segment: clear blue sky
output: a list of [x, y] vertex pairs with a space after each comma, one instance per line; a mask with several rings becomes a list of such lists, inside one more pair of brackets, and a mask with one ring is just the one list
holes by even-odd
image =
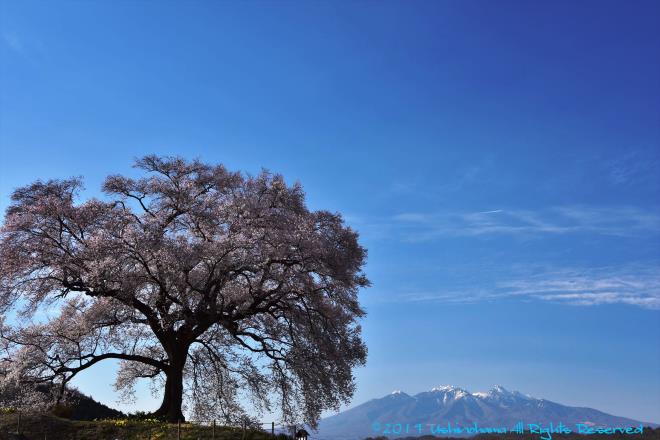
[[[85, 176], [89, 195], [96, 195], [106, 174], [128, 171], [134, 157], [150, 153], [198, 158], [253, 173], [265, 166], [303, 184], [311, 207], [343, 212], [370, 251], [367, 272], [374, 285], [361, 295], [368, 314], [362, 325], [370, 351], [368, 365], [357, 372], [358, 386], [353, 405], [398, 389], [413, 393], [450, 383], [476, 392], [496, 384], [567, 404], [589, 406], [620, 415], [660, 422], [660, 32], [659, 1], [422, 1], [303, 2], [1, 1], [0, 209], [5, 210], [11, 189], [39, 178]], [[79, 388], [116, 407], [112, 386], [112, 365], [97, 367], [78, 378]], [[122, 409], [154, 409], [156, 402], [142, 389], [135, 403]]]

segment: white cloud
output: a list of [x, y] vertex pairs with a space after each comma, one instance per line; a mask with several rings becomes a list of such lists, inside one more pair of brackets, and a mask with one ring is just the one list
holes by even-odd
[[627, 304], [660, 311], [660, 264], [642, 266], [636, 265], [581, 269], [561, 269], [495, 282], [490, 286], [475, 288], [470, 287], [432, 292], [414, 292], [397, 295], [395, 301], [414, 302], [474, 303], [508, 298], [513, 299], [542, 301], [579, 306], [593, 306], [605, 304]]
[[450, 213], [427, 213], [415, 212], [401, 213], [392, 217], [392, 229], [398, 232], [401, 237], [410, 241], [427, 241], [446, 236], [518, 235], [527, 236], [555, 234], [588, 233], [617, 236], [631, 236], [660, 233], [660, 213], [635, 207], [600, 207], [578, 206], [561, 206], [542, 210], [498, 209], [478, 212]]

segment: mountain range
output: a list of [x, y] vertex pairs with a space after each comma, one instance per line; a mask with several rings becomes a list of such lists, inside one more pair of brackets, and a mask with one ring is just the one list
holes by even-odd
[[[324, 440], [353, 440], [382, 435], [404, 437], [433, 434], [442, 435], [441, 431], [431, 432], [438, 427], [474, 427], [475, 422], [479, 428], [495, 428], [504, 427], [509, 430], [522, 421], [525, 430], [529, 429], [528, 424], [538, 424], [540, 430], [551, 422], [555, 428], [559, 422], [575, 431], [577, 423], [592, 426], [613, 427], [658, 426], [652, 423], [645, 423], [623, 417], [614, 416], [591, 408], [566, 406], [544, 399], [539, 399], [514, 391], [509, 391], [501, 386], [496, 386], [489, 391], [471, 393], [461, 388], [452, 386], [441, 386], [412, 396], [400, 391], [396, 391], [384, 397], [375, 399], [321, 420], [316, 438]], [[450, 436], [461, 436], [451, 432]]]

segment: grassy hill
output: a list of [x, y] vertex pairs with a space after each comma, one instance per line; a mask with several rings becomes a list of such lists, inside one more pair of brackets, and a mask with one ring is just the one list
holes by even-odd
[[[139, 421], [123, 419], [96, 421], [77, 421], [65, 419], [46, 414], [39, 414], [21, 415], [20, 423], [22, 436], [17, 436], [18, 424], [18, 414], [0, 414], [0, 440], [154, 440], [176, 440], [178, 428], [176, 424], [151, 421]], [[248, 430], [244, 433], [239, 429], [216, 426], [215, 431], [215, 440], [273, 440], [272, 436], [265, 431], [253, 430]], [[203, 426], [191, 424], [182, 424], [180, 428], [180, 439], [185, 440], [209, 440], [213, 438], [213, 428], [209, 426]], [[279, 440], [287, 440], [284, 435], [275, 437]]]

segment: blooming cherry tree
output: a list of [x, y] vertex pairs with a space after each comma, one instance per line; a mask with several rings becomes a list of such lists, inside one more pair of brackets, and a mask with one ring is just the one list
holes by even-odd
[[301, 185], [287, 185], [281, 176], [266, 172], [250, 177], [198, 161], [148, 156], [135, 162], [143, 177], [109, 176], [102, 185], [106, 198], [78, 201], [81, 179], [39, 181], [14, 191], [0, 234], [0, 378], [22, 384], [54, 383], [62, 390], [80, 372], [100, 362], [113, 359], [121, 362], [115, 386], [129, 395], [138, 378], [152, 379], [162, 394], [162, 404], [154, 414], [170, 421], [183, 420], [184, 404], [194, 414], [234, 421], [245, 416], [244, 402], [251, 401], [258, 410], [280, 409], [284, 421], [303, 421], [315, 425], [322, 412], [348, 402], [354, 391], [353, 369], [367, 360], [358, 319], [365, 315], [357, 300], [358, 289], [370, 285], [363, 272], [367, 252], [359, 245], [357, 233], [345, 225], [339, 214], [307, 209]]

